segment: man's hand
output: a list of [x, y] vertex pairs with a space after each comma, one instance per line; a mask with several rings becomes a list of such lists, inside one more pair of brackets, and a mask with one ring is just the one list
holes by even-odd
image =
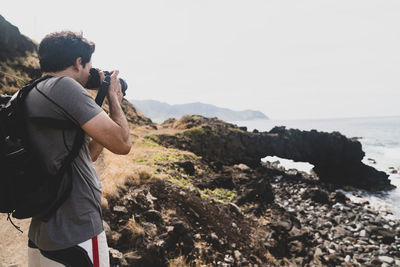
[[100, 77], [101, 84], [102, 82], [103, 80], [104, 82], [105, 76], [105, 75], [103, 71], [99, 69], [98, 68], [98, 72]]
[[115, 70], [110, 73], [112, 73], [110, 79], [110, 86], [108, 92], [108, 100], [111, 101], [115, 100], [115, 99], [120, 103], [121, 103], [123, 98], [123, 94], [121, 90], [121, 86], [120, 82], [118, 78], [119, 71], [117, 70]]

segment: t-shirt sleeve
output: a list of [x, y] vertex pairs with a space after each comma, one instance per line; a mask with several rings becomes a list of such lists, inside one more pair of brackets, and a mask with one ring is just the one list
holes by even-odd
[[78, 82], [73, 79], [69, 77], [63, 77], [58, 80], [56, 85], [50, 93], [50, 97], [59, 107], [64, 115], [75, 122], [81, 126], [101, 112], [103, 111], [101, 107], [97, 105], [93, 98], [89, 94]]

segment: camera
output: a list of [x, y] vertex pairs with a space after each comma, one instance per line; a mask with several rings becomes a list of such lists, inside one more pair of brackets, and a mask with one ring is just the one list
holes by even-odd
[[[91, 68], [90, 71], [90, 75], [87, 83], [86, 84], [85, 88], [90, 89], [95, 89], [100, 88], [102, 82], [100, 79], [100, 77], [99, 70], [95, 68]], [[121, 90], [124, 96], [126, 95], [126, 91], [128, 87], [126, 81], [121, 78], [119, 78], [119, 79], [121, 86]], [[111, 73], [107, 71], [103, 71], [103, 72], [105, 76], [105, 80], [110, 79], [106, 77], [110, 77], [112, 73]]]

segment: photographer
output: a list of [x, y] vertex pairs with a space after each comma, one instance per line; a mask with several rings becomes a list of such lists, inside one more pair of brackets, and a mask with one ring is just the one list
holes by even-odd
[[[79, 34], [68, 31], [49, 34], [39, 44], [39, 57], [42, 74], [52, 76], [38, 84], [28, 95], [25, 104], [26, 112], [28, 119], [28, 134], [35, 153], [41, 158], [44, 168], [50, 173], [55, 173], [60, 167], [64, 158], [74, 149], [78, 133], [83, 130], [83, 143], [65, 175], [70, 175], [72, 179], [72, 190], [69, 196], [48, 220], [34, 217], [31, 222], [29, 233], [28, 263], [30, 267], [43, 266], [109, 266], [108, 247], [102, 223], [101, 204], [101, 184], [93, 164], [104, 147], [116, 154], [128, 154], [131, 148], [131, 141], [128, 123], [120, 105], [123, 96], [117, 70], [112, 72], [107, 96], [110, 111], [108, 116], [96, 103], [84, 88], [90, 76], [89, 72], [92, 66], [91, 61], [91, 56], [96, 46]], [[28, 118], [50, 118], [54, 120], [72, 122], [76, 127], [66, 128], [49, 127]], [[98, 71], [102, 82], [105, 73]]]

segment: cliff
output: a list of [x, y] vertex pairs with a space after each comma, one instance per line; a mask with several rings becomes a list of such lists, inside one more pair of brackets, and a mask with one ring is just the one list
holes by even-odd
[[322, 181], [341, 186], [351, 186], [373, 191], [384, 190], [395, 188], [391, 185], [386, 173], [378, 171], [371, 167], [361, 162], [365, 154], [362, 150], [361, 143], [354, 139], [349, 139], [337, 132], [329, 133], [314, 131], [302, 131], [294, 129], [285, 129], [285, 127], [276, 127], [268, 132], [248, 132], [243, 128], [215, 119], [210, 119], [199, 116], [187, 116], [178, 121], [170, 120], [165, 122], [163, 126], [187, 130], [180, 134], [174, 135], [157, 135], [158, 142], [163, 145], [191, 151], [201, 156], [209, 162], [216, 162], [223, 165], [230, 165], [243, 163], [255, 167], [259, 166], [263, 157], [270, 156], [276, 156], [301, 162], [309, 162], [315, 166], [313, 170], [318, 177]]

